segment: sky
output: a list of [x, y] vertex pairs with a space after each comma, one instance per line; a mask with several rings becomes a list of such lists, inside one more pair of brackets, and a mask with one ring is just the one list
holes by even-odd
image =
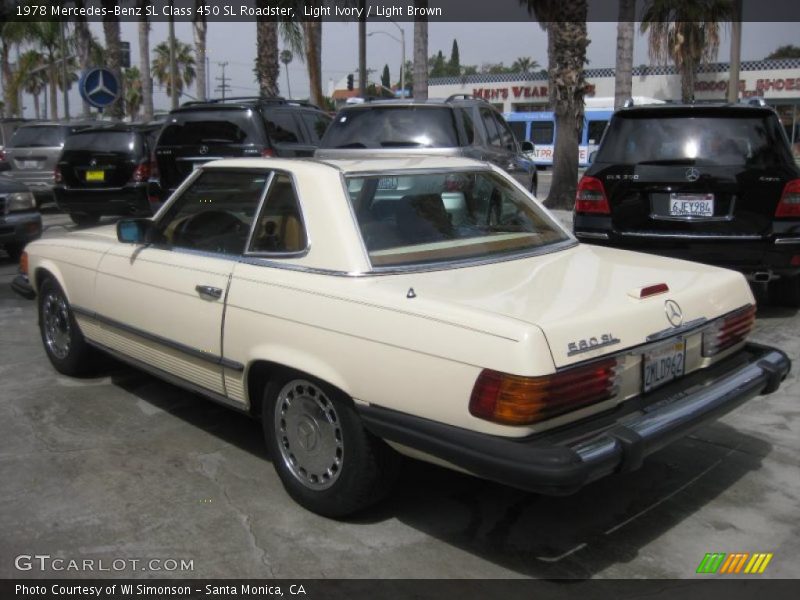
[[[429, 56], [441, 49], [448, 58], [454, 38], [458, 41], [461, 65], [477, 65], [502, 62], [509, 66], [517, 57], [531, 57], [544, 67], [546, 63], [546, 34], [537, 23], [452, 23], [429, 23]], [[232, 88], [228, 95], [250, 95], [258, 93], [253, 72], [256, 44], [255, 23], [209, 22], [207, 43], [212, 96], [218, 96], [214, 89], [221, 74], [220, 62], [227, 62], [226, 75]], [[342, 86], [347, 73], [357, 73], [358, 56], [357, 23], [325, 22], [323, 26], [322, 74], [323, 92], [327, 93], [330, 80]], [[797, 23], [744, 23], [742, 37], [742, 60], [762, 59], [780, 45], [797, 42]], [[398, 81], [402, 45], [388, 36], [377, 33], [367, 39], [367, 67], [374, 70], [371, 81], [379, 81], [384, 64], [389, 64], [392, 81]], [[588, 23], [588, 33], [591, 43], [588, 48], [589, 67], [614, 67], [617, 23]], [[308, 78], [305, 64], [296, 57], [288, 67], [292, 97], [308, 98]], [[122, 39], [131, 43], [132, 64], [138, 63], [138, 31], [136, 23], [122, 23]], [[647, 39], [637, 33], [634, 43], [634, 65], [650, 64], [647, 54]], [[387, 32], [399, 38], [401, 34], [393, 22], [368, 22], [367, 32]], [[167, 23], [153, 23], [150, 38], [151, 50], [158, 43], [167, 39]], [[405, 59], [411, 60], [413, 52], [413, 23], [399, 23], [405, 32]], [[191, 25], [187, 23], [176, 23], [176, 36], [184, 42], [193, 44]], [[155, 109], [169, 109], [169, 97], [156, 84], [154, 95]], [[718, 60], [727, 62], [729, 55], [729, 30], [724, 26]], [[281, 95], [287, 96], [286, 72], [282, 63], [279, 82]], [[103, 42], [102, 24], [91, 23], [92, 32]], [[74, 87], [70, 97], [71, 107], [79, 106], [80, 100]], [[31, 99], [25, 96], [26, 116], [33, 116]], [[193, 87], [186, 90], [190, 95], [195, 93]]]

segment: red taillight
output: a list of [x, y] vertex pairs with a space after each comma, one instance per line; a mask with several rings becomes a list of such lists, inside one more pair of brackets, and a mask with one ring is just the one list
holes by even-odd
[[0, 162], [4, 162], [6, 160], [7, 156], [7, 155], [6, 151], [2, 150], [0, 150]]
[[800, 217], [800, 179], [795, 179], [788, 182], [784, 187], [780, 201], [775, 212], [775, 217]]
[[150, 178], [154, 178], [157, 179], [160, 175], [157, 161], [155, 156], [151, 156], [150, 161]]
[[271, 157], [275, 157], [276, 155], [273, 149], [269, 148], [265, 148], [261, 150], [261, 157], [266, 157], [264, 158]]
[[576, 201], [575, 208], [576, 212], [584, 213], [610, 214], [610, 209], [607, 197], [602, 182], [598, 179], [594, 177], [584, 175], [579, 182], [576, 195]]
[[63, 179], [62, 174], [59, 167], [57, 165], [54, 170], [53, 176], [55, 184], [59, 184], [63, 182]]
[[131, 178], [132, 182], [141, 183], [145, 182], [151, 177], [151, 166], [149, 162], [142, 162], [136, 166]]
[[706, 357], [711, 357], [745, 340], [751, 331], [755, 321], [756, 306], [750, 305], [717, 320], [703, 332], [703, 347], [702, 354]]
[[572, 368], [550, 375], [538, 377], [521, 377], [486, 369], [481, 372], [474, 386], [469, 405], [470, 413], [474, 416], [498, 423], [512, 425], [526, 425], [542, 421], [612, 397], [616, 394], [615, 383], [617, 360], [611, 357], [586, 365]]

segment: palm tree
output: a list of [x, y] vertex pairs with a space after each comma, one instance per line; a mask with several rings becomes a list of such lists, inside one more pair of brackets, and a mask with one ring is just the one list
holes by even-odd
[[[428, 97], [428, 24], [427, 19], [423, 17], [414, 20], [413, 65], [413, 96], [415, 100], [426, 100]], [[414, 8], [427, 8], [427, 0], [414, 0]]]
[[[191, 46], [176, 39], [175, 44], [175, 58], [177, 75], [174, 85], [179, 97], [182, 93], [184, 88], [190, 86], [195, 80], [196, 75], [194, 58]], [[171, 81], [169, 59], [170, 50], [168, 42], [162, 42], [154, 47], [154, 58], [152, 62], [152, 73], [154, 78], [160, 85], [165, 87], [167, 95], [171, 95], [173, 82]]]
[[200, 8], [206, 3], [205, 0], [195, 0], [195, 16], [193, 22], [193, 28], [195, 47], [197, 71], [197, 75], [196, 96], [198, 100], [206, 101], [206, 53], [207, 21]]
[[714, 60], [717, 55], [720, 37], [720, 23], [731, 20], [733, 8], [730, 0], [649, 0], [642, 18], [640, 29], [641, 33], [649, 33], [649, 53], [651, 60], [664, 64], [669, 60], [675, 64], [681, 75], [681, 97], [683, 102], [693, 101], [696, 72], [699, 65]]
[[[325, 99], [322, 92], [321, 73], [321, 53], [322, 31], [322, 20], [308, 21], [303, 22], [303, 30], [305, 45], [305, 51], [306, 61], [309, 79], [310, 97], [310, 101], [319, 107], [325, 107]], [[320, 0], [309, 0], [309, 5], [317, 7], [321, 6]]]
[[[260, 95], [264, 97], [278, 97], [278, 79], [279, 73], [278, 50], [278, 22], [259, 19], [256, 24], [257, 43], [256, 72]], [[266, 4], [265, 0], [259, 0], [259, 6]]]
[[617, 38], [615, 78], [615, 95], [614, 106], [615, 110], [621, 108], [626, 100], [632, 96], [633, 41], [634, 35], [635, 7], [635, 0], [619, 0], [619, 6]]
[[132, 66], [125, 71], [125, 104], [126, 110], [132, 121], [136, 121], [143, 101], [143, 89], [141, 73], [136, 66]]
[[29, 50], [20, 55], [15, 76], [14, 88], [20, 88], [33, 96], [35, 118], [40, 119], [40, 109], [39, 96], [44, 92], [46, 84], [46, 75], [45, 73], [46, 65], [44, 57], [41, 53], [35, 50]]
[[286, 74], [287, 84], [287, 95], [290, 99], [292, 95], [291, 93], [290, 80], [288, 65], [292, 62], [293, 58], [293, 53], [289, 49], [285, 49], [280, 52], [280, 60], [284, 65]]
[[512, 64], [510, 68], [511, 72], [520, 73], [528, 73], [536, 69], [540, 66], [538, 62], [529, 57], [518, 57]]
[[[142, 80], [142, 89], [143, 121], [149, 121], [153, 120], [154, 107], [153, 104], [153, 87], [151, 74], [150, 59], [149, 37], [150, 25], [146, 17], [145, 15], [138, 21], [139, 57], [139, 68]], [[137, 6], [139, 6], [143, 15], [145, 14], [149, 0], [139, 0]]]
[[114, 16], [113, 11], [116, 4], [116, 0], [102, 0], [102, 5], [107, 11], [102, 20], [105, 39], [106, 53], [107, 57], [106, 66], [115, 76], [121, 87], [120, 94], [117, 99], [106, 108], [107, 114], [115, 120], [120, 120], [124, 115], [124, 85], [121, 67], [122, 60], [121, 43], [120, 22], [118, 17]]
[[586, 26], [587, 0], [574, 0], [568, 3], [561, 0], [520, 0], [540, 21], [547, 20], [548, 50], [551, 78], [550, 94], [555, 114], [557, 133], [554, 152], [552, 185], [545, 204], [552, 208], [570, 209], [574, 206], [578, 169], [578, 144], [584, 118], [584, 97], [586, 85], [584, 70], [586, 59], [586, 49], [589, 43]]
[[10, 58], [11, 50], [33, 36], [34, 23], [7, 21], [0, 23], [0, 74], [2, 78], [4, 97], [4, 114], [11, 116], [21, 116], [21, 110], [19, 105], [17, 89], [14, 83], [14, 72], [11, 66]]
[[58, 119], [57, 91], [58, 83], [58, 50], [60, 43], [60, 24], [55, 21], [49, 21], [45, 22], [38, 22], [32, 23], [31, 35], [36, 44], [40, 46], [44, 51], [45, 61], [47, 65], [48, 79], [48, 86], [50, 105], [50, 113], [49, 117], [52, 119]]
[[[77, 15], [75, 18], [74, 43], [79, 63], [80, 70], [85, 73], [91, 65], [91, 52], [93, 37], [90, 31], [87, 20], [85, 16]], [[89, 103], [82, 99], [82, 112], [84, 117], [89, 117], [91, 109]], [[76, 0], [75, 4], [77, 8], [81, 9], [85, 8], [85, 2], [82, 0]]]

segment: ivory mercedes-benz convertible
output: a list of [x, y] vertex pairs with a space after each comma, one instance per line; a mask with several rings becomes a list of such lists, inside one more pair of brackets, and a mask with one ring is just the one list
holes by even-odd
[[152, 219], [123, 219], [116, 224], [43, 239], [29, 244], [13, 287], [38, 301], [41, 338], [51, 363], [61, 374], [80, 374], [93, 367], [92, 353], [100, 350], [221, 403], [261, 418], [273, 464], [289, 494], [309, 510], [340, 517], [367, 506], [387, 490], [401, 453], [534, 492], [564, 495], [608, 474], [640, 468], [644, 457], [754, 396], [775, 391], [791, 366], [781, 351], [746, 341], [755, 319], [754, 298], [742, 274], [684, 261], [580, 244], [514, 180], [492, 165], [459, 158], [422, 157], [353, 161], [242, 159], [211, 162], [196, 170]]

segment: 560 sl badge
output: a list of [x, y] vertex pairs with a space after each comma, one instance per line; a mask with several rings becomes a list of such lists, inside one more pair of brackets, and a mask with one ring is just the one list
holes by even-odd
[[620, 340], [610, 333], [606, 333], [596, 337], [592, 337], [575, 341], [568, 344], [568, 351], [567, 355], [571, 356], [604, 347], [614, 345], [620, 343]]

